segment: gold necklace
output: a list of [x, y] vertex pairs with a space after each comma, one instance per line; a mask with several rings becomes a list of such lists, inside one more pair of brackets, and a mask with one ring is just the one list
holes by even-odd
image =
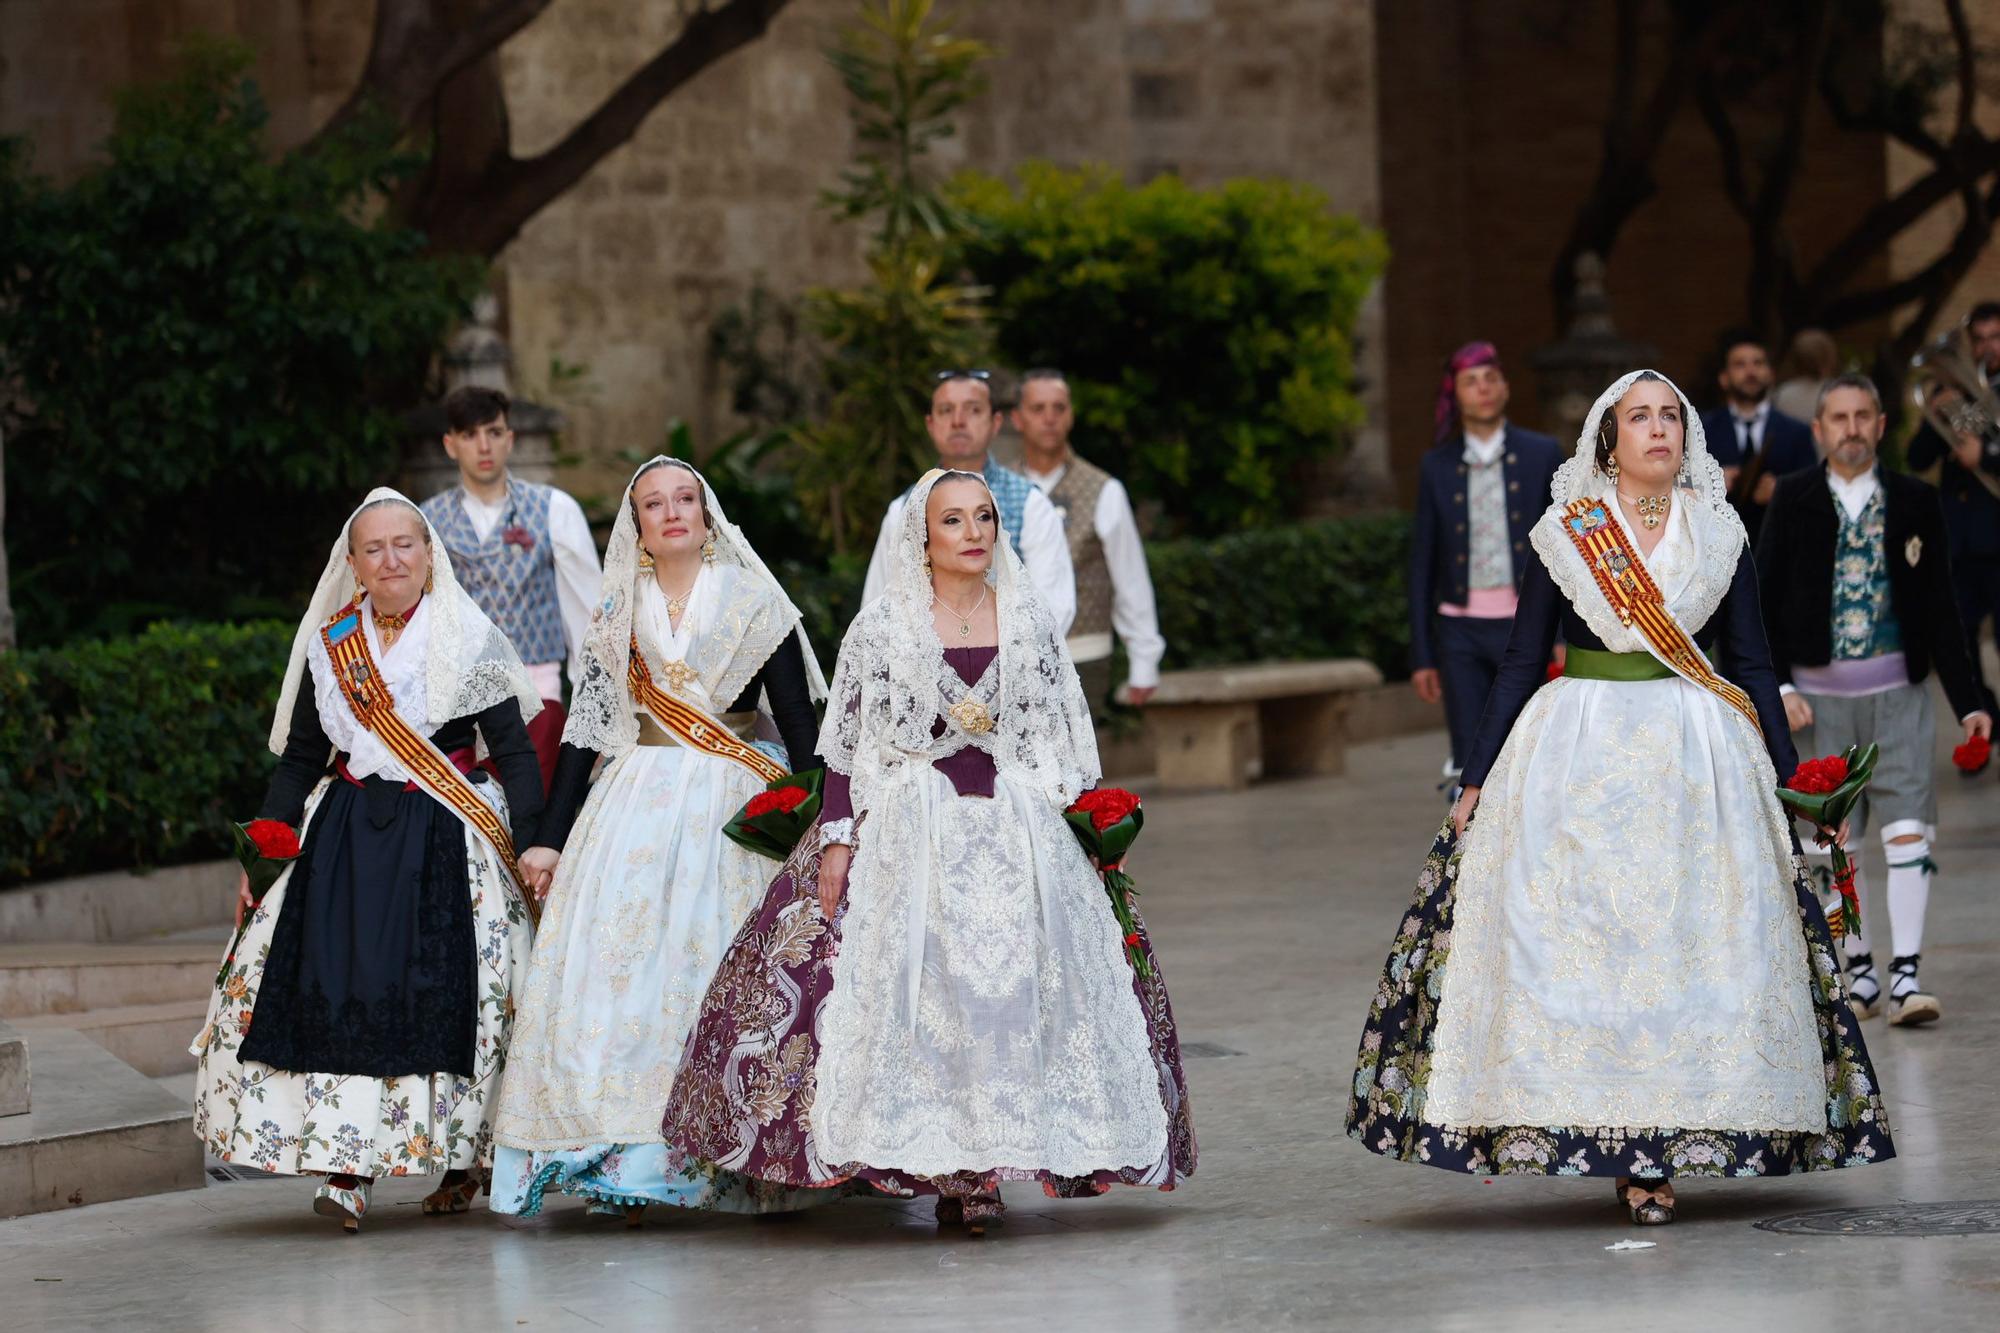
[[987, 590], [983, 585], [980, 595], [968, 612], [961, 614], [947, 602], [934, 590], [933, 599], [935, 604], [942, 607], [961, 622], [959, 634], [961, 638], [971, 637], [971, 616], [976, 614], [985, 601]]
[[671, 620], [677, 624], [688, 608], [694, 588], [692, 584], [684, 593], [677, 597], [666, 596], [666, 606]]
[[1627, 501], [1637, 512], [1643, 526], [1649, 531], [1658, 529], [1670, 513], [1671, 499], [1670, 494], [1630, 497], [1619, 491], [1619, 498]]

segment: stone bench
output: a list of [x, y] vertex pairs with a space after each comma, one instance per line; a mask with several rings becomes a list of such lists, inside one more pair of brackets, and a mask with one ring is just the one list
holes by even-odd
[[1345, 771], [1344, 721], [1351, 696], [1382, 684], [1379, 668], [1361, 658], [1251, 664], [1165, 673], [1142, 714], [1156, 753], [1156, 780], [1162, 790], [1240, 789], [1254, 778], [1334, 774]]

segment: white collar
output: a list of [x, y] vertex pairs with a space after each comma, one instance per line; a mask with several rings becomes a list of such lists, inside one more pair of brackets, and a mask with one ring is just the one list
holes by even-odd
[[1499, 460], [1506, 446], [1506, 424], [1504, 420], [1493, 434], [1484, 438], [1475, 436], [1468, 430], [1463, 433], [1464, 444], [1463, 459], [1469, 464], [1480, 466], [1490, 465]]
[[1033, 484], [1045, 490], [1049, 490], [1060, 484], [1068, 469], [1069, 459], [1065, 459], [1048, 472], [1039, 472], [1028, 466], [1024, 456], [1021, 470]]
[[1880, 488], [1876, 467], [1850, 479], [1844, 478], [1829, 466], [1825, 471], [1828, 488], [1851, 520], [1858, 518]]

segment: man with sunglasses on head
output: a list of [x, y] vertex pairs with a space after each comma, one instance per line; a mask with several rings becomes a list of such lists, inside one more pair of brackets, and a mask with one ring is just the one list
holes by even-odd
[[[981, 473], [993, 495], [1006, 536], [1051, 614], [1059, 637], [1067, 635], [1076, 610], [1074, 572], [1062, 519], [1050, 499], [1024, 475], [992, 461], [988, 452], [1004, 421], [993, 402], [991, 376], [989, 371], [952, 369], [938, 372], [933, 378], [930, 409], [924, 419], [942, 468]], [[867, 572], [863, 596], [864, 605], [886, 592], [892, 551], [901, 527], [906, 493], [893, 500], [884, 517]]]

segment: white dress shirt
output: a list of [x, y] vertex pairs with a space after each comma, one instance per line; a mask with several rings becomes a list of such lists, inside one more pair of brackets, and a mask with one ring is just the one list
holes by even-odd
[[1851, 480], [1842, 477], [1829, 466], [1826, 471], [1827, 484], [1834, 497], [1851, 521], [1860, 519], [1861, 514], [1880, 487], [1875, 470], [1871, 468]]
[[1760, 403], [1753, 414], [1747, 417], [1741, 416], [1732, 405], [1729, 410], [1731, 429], [1740, 448], [1743, 440], [1743, 426], [1749, 426], [1750, 446], [1744, 453], [1742, 463], [1747, 465], [1752, 457], [1763, 453], [1763, 441], [1772, 408], [1772, 400], [1768, 395]]
[[[1128, 656], [1128, 685], [1140, 688], [1157, 687], [1165, 643], [1159, 629], [1155, 595], [1132, 505], [1121, 481], [1108, 479], [1098, 495], [1092, 523], [1103, 548], [1113, 585], [1112, 625], [1117, 637], [1125, 642]], [[1084, 664], [1111, 656], [1113, 643], [1109, 633], [1072, 636], [1067, 642], [1073, 661]], [[1068, 469], [1066, 463], [1045, 474], [1024, 467], [1023, 472], [1043, 492], [1059, 484]]]
[[[569, 654], [569, 671], [572, 684], [580, 679], [581, 665], [580, 653], [585, 633], [601, 592], [602, 569], [587, 520], [577, 501], [564, 491], [552, 488], [548, 516], [549, 533], [553, 546], [560, 618]], [[486, 540], [504, 517], [507, 507], [505, 492], [497, 505], [486, 503], [460, 487], [461, 506], [482, 541]], [[561, 699], [561, 662], [525, 664], [536, 689], [545, 700]]]
[[[1059, 635], [1066, 636], [1075, 614], [1074, 575], [1061, 517], [1043, 492], [1030, 488], [1018, 542], [1025, 569], [1050, 612]], [[864, 606], [886, 593], [894, 543], [900, 538], [906, 496], [898, 496], [888, 507], [869, 563], [863, 593]]]

